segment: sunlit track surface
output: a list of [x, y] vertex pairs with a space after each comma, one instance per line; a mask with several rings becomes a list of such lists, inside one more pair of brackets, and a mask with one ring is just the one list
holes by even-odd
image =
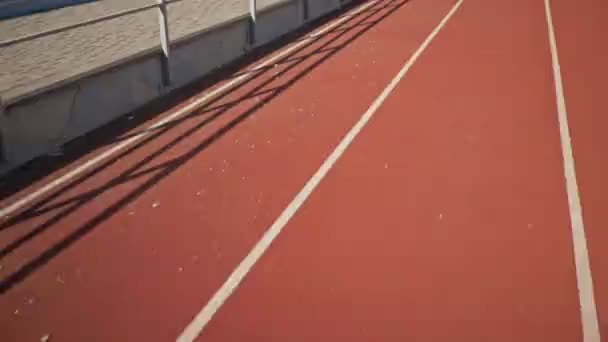
[[[604, 221], [602, 141], [602, 80], [608, 75], [601, 61], [606, 53], [597, 41], [607, 15], [590, 0], [575, 5], [551, 2], [556, 50], [552, 50], [545, 1], [451, 0], [381, 0], [360, 3], [317, 29], [256, 60], [204, 90], [166, 108], [160, 115], [119, 134], [91, 153], [6, 198], [0, 210], [8, 215], [0, 224], [0, 339], [8, 342], [47, 339], [63, 341], [347, 341], [596, 341], [606, 333], [606, 282]], [[576, 207], [569, 203], [568, 169], [575, 168], [583, 226], [572, 225]], [[569, 161], [565, 153], [560, 119], [566, 113], [573, 158]], [[580, 257], [588, 258], [591, 286], [582, 286]], [[556, 91], [555, 55], [559, 54], [562, 93]], [[583, 302], [591, 290], [596, 300], [590, 312]], [[589, 248], [574, 260], [581, 237]], [[583, 24], [567, 15], [572, 12], [589, 20]], [[559, 110], [560, 96], [567, 105], [567, 111]]]

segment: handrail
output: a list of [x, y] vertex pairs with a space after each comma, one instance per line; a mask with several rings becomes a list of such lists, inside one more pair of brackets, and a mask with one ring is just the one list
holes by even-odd
[[[162, 52], [160, 57], [161, 61], [162, 82], [164, 87], [171, 87], [170, 62], [169, 64], [171, 42], [169, 34], [169, 27], [167, 5], [185, 0], [150, 0], [154, 2], [149, 5], [129, 9], [121, 11], [57, 28], [26, 35], [2, 41], [0, 41], [0, 48], [1, 48], [63, 32], [77, 28], [94, 24], [137, 13], [156, 8], [158, 10], [160, 42]], [[256, 32], [257, 0], [249, 0], [249, 12], [248, 43], [251, 47], [256, 45]], [[301, 0], [304, 11], [304, 21], [308, 20], [308, 0]]]
[[[14, 38], [2, 41], [0, 41], [0, 48], [1, 48], [36, 39], [70, 30], [102, 22], [137, 13], [156, 8], [160, 6], [158, 3], [153, 3], [148, 5], [125, 10], [106, 15], [65, 26], [35, 33]], [[165, 3], [168, 4], [184, 1], [185, 0], [166, 0]]]

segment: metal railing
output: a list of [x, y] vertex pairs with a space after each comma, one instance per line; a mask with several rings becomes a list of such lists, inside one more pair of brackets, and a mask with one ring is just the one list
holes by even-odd
[[[10, 46], [78, 28], [142, 12], [153, 9], [157, 9], [159, 22], [160, 44], [162, 52], [161, 56], [162, 80], [164, 86], [169, 86], [171, 83], [171, 78], [169, 64], [171, 42], [170, 38], [167, 5], [185, 0], [150, 0], [156, 2], [148, 5], [121, 11], [57, 28], [25, 35], [2, 41], [0, 41], [0, 48], [4, 48]], [[249, 0], [249, 26], [248, 43], [253, 46], [256, 42], [257, 0]], [[308, 0], [298, 0], [302, 2], [304, 16], [303, 20], [308, 21]]]
[[[26, 35], [2, 41], [0, 41], [0, 48], [9, 46], [28, 41], [59, 33], [78, 28], [126, 16], [149, 10], [155, 8], [162, 6], [158, 3], [152, 3], [152, 4], [135, 8], [125, 10], [87, 20], [57, 28]], [[184, 0], [164, 0], [164, 7], [168, 4], [182, 1]]]

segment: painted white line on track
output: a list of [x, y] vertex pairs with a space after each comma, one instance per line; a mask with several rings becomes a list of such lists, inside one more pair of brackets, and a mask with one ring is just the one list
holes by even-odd
[[189, 342], [194, 341], [227, 299], [228, 299], [251, 269], [269, 247], [285, 226], [323, 179], [360, 132], [366, 125], [401, 80], [439, 32], [462, 4], [464, 0], [459, 0], [403, 66], [397, 74], [356, 123], [348, 132], [320, 167], [284, 210], [273, 224], [268, 229], [254, 247], [235, 269], [228, 278], [177, 339], [178, 342]]
[[557, 104], [558, 117], [567, 193], [572, 233], [578, 290], [584, 341], [589, 342], [601, 342], [600, 333], [594, 296], [593, 284], [583, 218], [582, 209], [578, 187], [567, 113], [556, 40], [550, 4], [549, 0], [545, 0], [545, 8], [549, 37]]
[[319, 36], [328, 31], [341, 24], [345, 21], [370, 7], [379, 1], [375, 0], [366, 3], [354, 9], [340, 18], [325, 25], [304, 39], [288, 48], [272, 56], [266, 60], [255, 66], [245, 73], [215, 89], [197, 98], [189, 104], [179, 109], [153, 124], [149, 126], [138, 134], [134, 135], [91, 159], [63, 175], [53, 180], [31, 193], [0, 209], [0, 218], [8, 216], [29, 205], [48, 193], [76, 178], [90, 169], [123, 150], [124, 150], [150, 135], [157, 129], [197, 109], [214, 98], [225, 93], [234, 87], [250, 79], [257, 73], [261, 72], [266, 67], [270, 65], [315, 39]]

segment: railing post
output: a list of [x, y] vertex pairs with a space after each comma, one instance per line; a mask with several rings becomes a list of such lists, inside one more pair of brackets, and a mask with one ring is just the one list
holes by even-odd
[[167, 6], [166, 0], [156, 0], [158, 5], [160, 41], [162, 50], [161, 59], [161, 70], [163, 86], [169, 86], [171, 83], [169, 58], [170, 54], [170, 43], [168, 23]]
[[5, 130], [4, 126], [5, 124], [5, 107], [2, 99], [0, 96], [0, 165], [1, 167], [2, 163], [6, 161], [6, 153], [4, 144], [3, 139], [3, 134]]
[[256, 29], [257, 11], [257, 7], [256, 0], [249, 0], [250, 19], [249, 22], [249, 35], [248, 39], [249, 41], [249, 45], [251, 46], [255, 45], [256, 41]]
[[309, 4], [308, 0], [301, 0], [302, 4], [303, 16], [303, 21], [304, 23], [308, 22], [309, 18]]

